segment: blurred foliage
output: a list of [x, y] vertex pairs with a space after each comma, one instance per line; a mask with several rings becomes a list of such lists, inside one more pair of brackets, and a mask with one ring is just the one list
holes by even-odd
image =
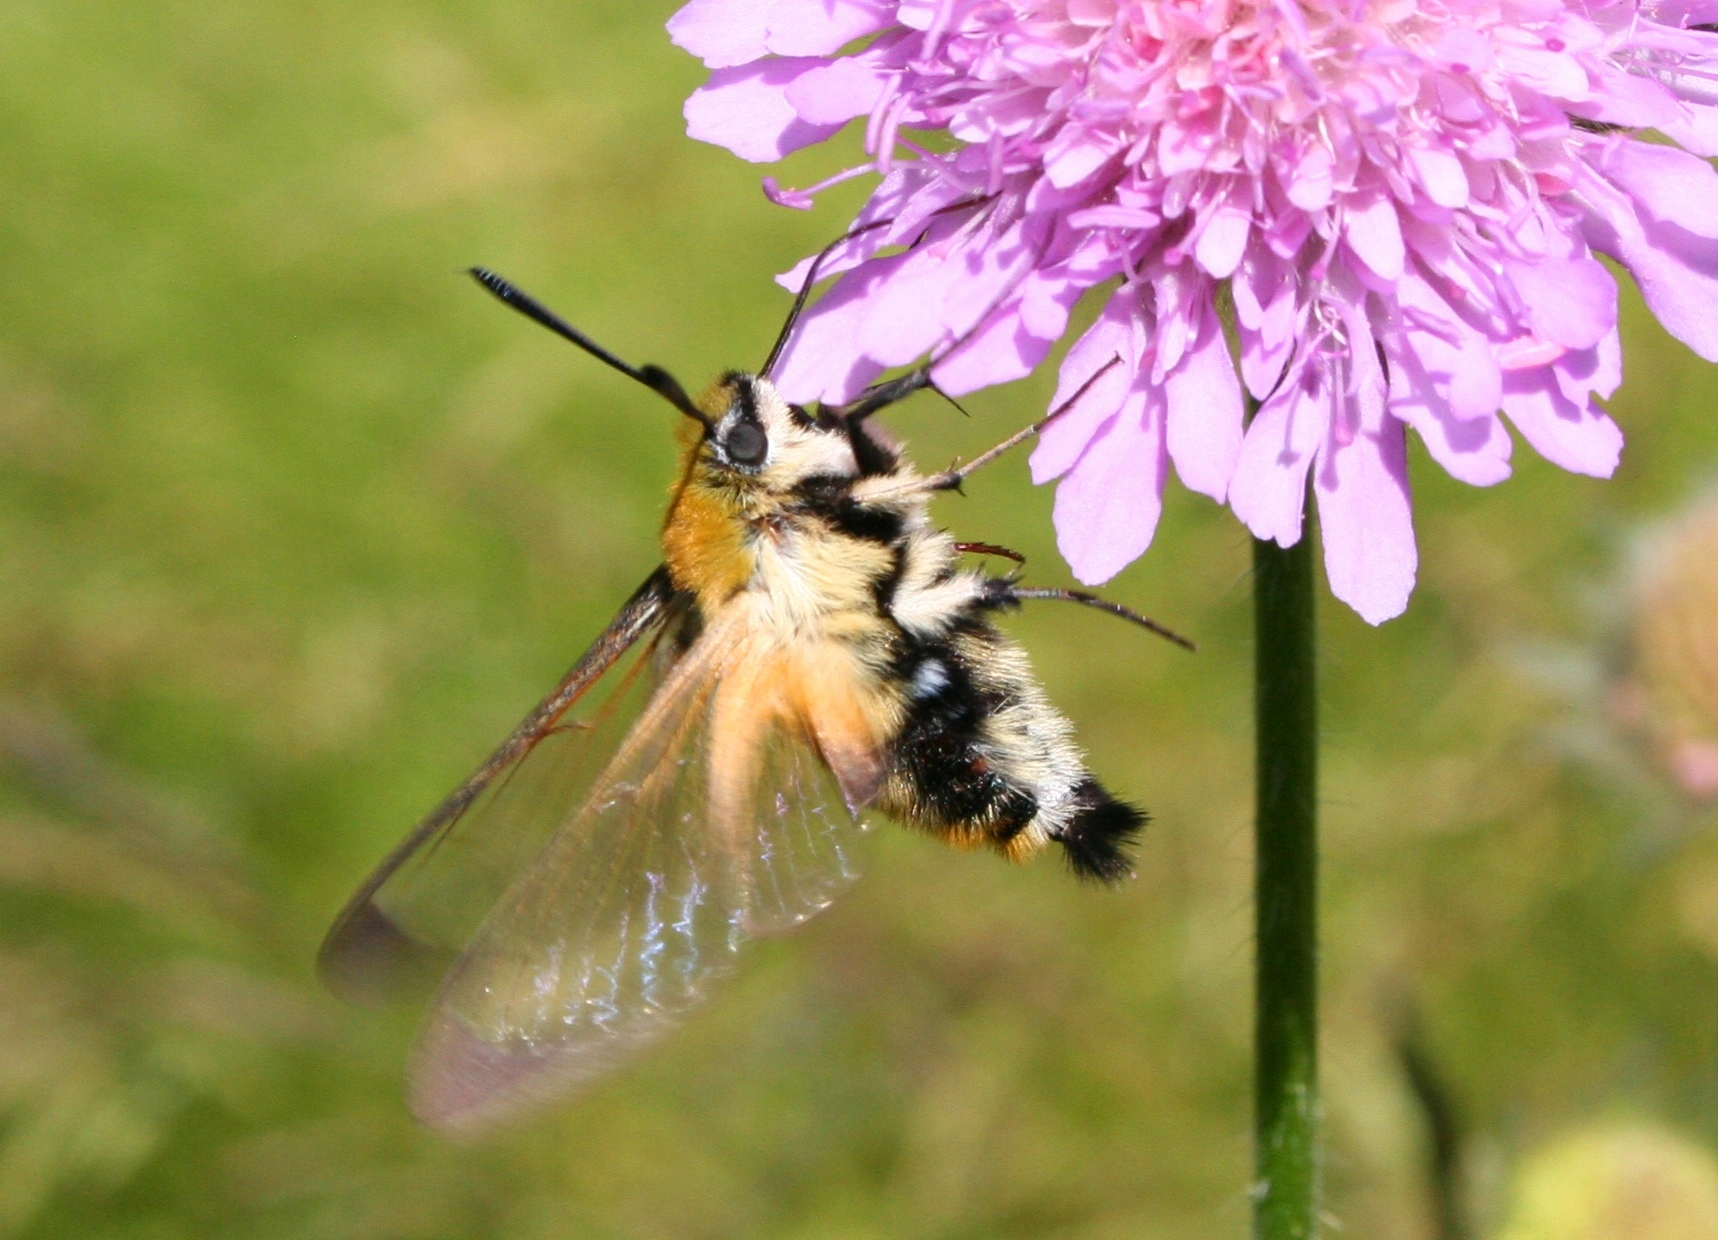
[[1637, 1125], [1605, 1125], [1564, 1134], [1528, 1158], [1520, 1173], [1519, 1190], [1501, 1240], [1603, 1240], [1624, 1235], [1634, 1240], [1705, 1240], [1718, 1234], [1718, 1161], [1710, 1151], [1663, 1130]]
[[[736, 983], [674, 1041], [565, 1108], [467, 1147], [415, 1130], [397, 1097], [411, 1017], [347, 1012], [317, 991], [308, 963], [324, 925], [370, 864], [536, 700], [650, 567], [671, 470], [671, 412], [482, 297], [457, 271], [482, 261], [520, 281], [626, 357], [667, 363], [688, 380], [762, 358], [788, 300], [768, 277], [839, 230], [862, 185], [802, 216], [766, 204], [754, 169], [682, 137], [678, 104], [701, 74], [661, 33], [671, 3], [378, 0], [352, 5], [13, 0], [0, 7], [0, 244], [9, 287], [0, 320], [0, 1237], [255, 1237], [1226, 1237], [1245, 1232], [1250, 974], [1248, 549], [1240, 526], [1203, 499], [1175, 492], [1157, 546], [1110, 591], [1201, 641], [1192, 658], [1100, 616], [1041, 608], [1016, 626], [1108, 781], [1154, 809], [1136, 881], [1115, 894], [883, 831], [857, 893], [799, 934], [756, 951]], [[1627, 645], [1630, 533], [1707, 482], [1718, 437], [1718, 380], [1627, 302], [1630, 380], [1613, 406], [1630, 444], [1616, 481], [1571, 478], [1520, 452], [1517, 478], [1489, 492], [1459, 487], [1415, 456], [1423, 578], [1409, 615], [1377, 631], [1324, 605], [1326, 1053], [1330, 1210], [1352, 1236], [1430, 1237], [1426, 1116], [1400, 1058], [1399, 999], [1419, 1012], [1417, 1044], [1460, 1116], [1459, 1194], [1482, 1236], [1601, 1235], [1538, 1222], [1593, 1159], [1627, 1162], [1616, 1178], [1694, 1183], [1688, 1235], [1712, 1235], [1709, 1153], [1718, 1136], [1718, 847], [1709, 813], [1668, 786], [1606, 705]], [[1017, 456], [938, 507], [959, 534], [1019, 547], [1038, 583], [1061, 583], [1048, 512]], [[921, 397], [889, 419], [931, 463], [986, 446], [1043, 406], [1043, 377], [968, 400], [972, 420]], [[1556, 1155], [1557, 1134], [1621, 1114], [1681, 1135]], [[783, 180], [807, 184], [845, 156], [821, 151], [792, 163]]]

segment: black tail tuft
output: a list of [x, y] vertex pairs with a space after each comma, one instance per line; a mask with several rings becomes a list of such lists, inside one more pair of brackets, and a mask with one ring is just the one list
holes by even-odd
[[1133, 842], [1147, 821], [1147, 815], [1133, 806], [1116, 799], [1094, 780], [1088, 779], [1075, 789], [1076, 811], [1059, 838], [1071, 867], [1082, 878], [1112, 883], [1132, 875], [1131, 862], [1124, 848]]

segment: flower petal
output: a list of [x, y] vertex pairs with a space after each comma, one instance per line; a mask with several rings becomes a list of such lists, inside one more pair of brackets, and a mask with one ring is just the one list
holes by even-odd
[[1344, 235], [1349, 246], [1366, 266], [1384, 280], [1393, 281], [1402, 275], [1405, 261], [1405, 248], [1399, 220], [1394, 206], [1388, 198], [1381, 195], [1373, 195], [1353, 201], [1348, 207]]
[[1229, 277], [1240, 264], [1249, 235], [1251, 222], [1250, 213], [1237, 206], [1225, 205], [1214, 210], [1195, 244], [1195, 257], [1201, 267], [1210, 275], [1219, 279]]
[[802, 120], [787, 98], [787, 89], [805, 72], [822, 63], [812, 59], [774, 59], [737, 67], [714, 70], [707, 84], [691, 94], [683, 108], [689, 137], [725, 147], [742, 158], [755, 163], [773, 162], [800, 148], [830, 137], [841, 125], [815, 125]]
[[1610, 399], [1622, 382], [1622, 359], [1620, 338], [1614, 329], [1592, 349], [1566, 353], [1552, 368], [1563, 391], [1570, 399], [1582, 402], [1591, 394], [1603, 399]]
[[1333, 594], [1374, 626], [1403, 613], [1416, 580], [1417, 552], [1413, 529], [1403, 424], [1384, 413], [1375, 417], [1363, 416], [1361, 432], [1345, 444], [1327, 444], [1314, 476], [1327, 578]]
[[1011, 301], [987, 317], [982, 326], [935, 364], [931, 375], [940, 390], [951, 396], [960, 396], [992, 385], [1026, 377], [1045, 359], [1054, 340], [1061, 335], [1072, 307], [1083, 290], [1070, 281], [1054, 281], [1034, 275]]
[[1130, 392], [1117, 416], [1098, 432], [1078, 462], [1057, 487], [1054, 514], [1059, 549], [1077, 579], [1092, 586], [1106, 582], [1149, 548], [1161, 513], [1161, 496], [1166, 473], [1161, 396], [1137, 387]]
[[1674, 225], [1641, 220], [1633, 201], [1592, 176], [1582, 183], [1594, 211], [1584, 220], [1589, 242], [1595, 250], [1614, 256], [1628, 268], [1648, 306], [1666, 329], [1707, 361], [1718, 361], [1718, 241], [1697, 236]]
[[890, 21], [889, 6], [881, 0], [772, 0], [764, 0], [767, 11], [767, 47], [770, 52], [787, 56], [831, 55], [852, 41], [884, 28]]
[[774, 278], [779, 285], [797, 294], [814, 263], [818, 264], [819, 280], [842, 274], [871, 258], [877, 251], [920, 232], [928, 218], [946, 212], [951, 203], [966, 196], [963, 189], [915, 162], [894, 168], [872, 194], [855, 219], [853, 229], [821, 258], [814, 254]]
[[[1440, 383], [1417, 351], [1407, 346], [1406, 333], [1386, 339], [1386, 351], [1390, 361], [1390, 414], [1416, 430], [1432, 456], [1451, 476], [1471, 485], [1491, 486], [1510, 476], [1511, 441], [1500, 420], [1491, 411], [1475, 417], [1461, 417], [1440, 392]], [[1421, 333], [1414, 336], [1424, 346]], [[1499, 378], [1499, 401], [1503, 378]]]
[[1333, 194], [1333, 157], [1328, 148], [1321, 143], [1313, 143], [1293, 165], [1287, 190], [1291, 203], [1305, 211], [1319, 211], [1331, 201]]
[[1179, 478], [1188, 488], [1225, 503], [1242, 444], [1244, 408], [1240, 384], [1214, 309], [1208, 302], [1203, 311], [1200, 333], [1178, 367], [1165, 378], [1164, 395], [1167, 405], [1167, 447]]
[[1466, 205], [1469, 197], [1469, 183], [1460, 159], [1454, 152], [1441, 147], [1417, 146], [1407, 152], [1409, 162], [1431, 202], [1441, 207], [1458, 208]]
[[1565, 396], [1548, 369], [1511, 373], [1506, 379], [1503, 400], [1504, 411], [1529, 444], [1545, 459], [1566, 470], [1597, 477], [1610, 477], [1618, 465], [1623, 444], [1622, 432], [1604, 411], [1589, 402], [1583, 406]]
[[[1430, 385], [1432, 393], [1458, 420], [1488, 419], [1498, 409], [1502, 382], [1501, 370], [1490, 341], [1479, 332], [1426, 281], [1409, 274], [1397, 282], [1397, 312], [1394, 332], [1382, 333], [1393, 363], [1402, 362], [1420, 381]], [[1399, 413], [1398, 417], [1413, 424], [1413, 419]]]
[[856, 117], [869, 114], [881, 96], [891, 71], [866, 56], [839, 58], [806, 71], [787, 87], [785, 93], [787, 99], [801, 119], [813, 124], [842, 124]]
[[1070, 349], [1061, 366], [1058, 387], [1050, 407], [1057, 415], [1040, 433], [1029, 463], [1034, 482], [1040, 485], [1062, 475], [1078, 461], [1098, 429], [1116, 414], [1131, 388], [1138, 361], [1138, 293], [1126, 285], [1114, 293], [1097, 320]]
[[856, 345], [885, 367], [910, 364], [939, 344], [954, 342], [969, 333], [1031, 269], [1035, 255], [1017, 223], [996, 237], [987, 229], [925, 241], [907, 253], [901, 266], [873, 291]]
[[1317, 366], [1302, 363], [1299, 374], [1287, 381], [1263, 405], [1246, 430], [1236, 468], [1229, 489], [1229, 506], [1258, 539], [1272, 539], [1285, 548], [1301, 538], [1306, 497], [1308, 472], [1327, 430], [1331, 413], [1330, 392]]
[[1661, 131], [1692, 153], [1705, 157], [1718, 156], [1718, 107], [1684, 103], [1677, 117], [1661, 126]]
[[1547, 257], [1533, 263], [1509, 263], [1506, 268], [1513, 285], [1528, 307], [1531, 328], [1539, 339], [1574, 349], [1591, 348], [1615, 328], [1617, 320], [1617, 290], [1615, 281], [1600, 263], [1585, 256], [1567, 259]]
[[766, 55], [767, 16], [775, 0], [690, 0], [668, 20], [667, 29], [672, 42], [700, 59], [711, 69], [731, 67], [756, 60]]
[[805, 404], [816, 400], [837, 405], [856, 398], [865, 386], [880, 376], [885, 368], [852, 347], [860, 323], [869, 310], [869, 297], [874, 285], [886, 276], [891, 262], [899, 263], [901, 256], [877, 261], [841, 277], [827, 293], [801, 318], [772, 379], [783, 397], [791, 402]]
[[1654, 221], [1673, 224], [1699, 237], [1718, 238], [1718, 172], [1705, 160], [1670, 146], [1623, 139], [1612, 139], [1597, 162], [1601, 171], [1635, 200]]
[[1588, 67], [1589, 77], [1598, 88], [1591, 97], [1570, 109], [1571, 114], [1632, 128], [1656, 128], [1675, 121], [1680, 109], [1677, 100], [1671, 92], [1657, 82], [1598, 61]]

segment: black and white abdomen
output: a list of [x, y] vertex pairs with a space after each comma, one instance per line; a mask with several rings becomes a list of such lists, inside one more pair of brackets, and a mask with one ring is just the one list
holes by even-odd
[[[1111, 881], [1130, 872], [1124, 847], [1145, 822], [1144, 814], [1109, 794], [1088, 771], [1068, 720], [1055, 709], [1036, 681], [1023, 650], [994, 626], [992, 612], [1011, 603], [1001, 584], [976, 573], [937, 571], [918, 580], [910, 556], [891, 603], [902, 635], [891, 677], [905, 688], [904, 721], [887, 754], [889, 772], [883, 796], [886, 808], [914, 825], [963, 844], [987, 844], [1020, 858], [1054, 841], [1062, 846], [1072, 867], [1081, 875]], [[923, 558], [934, 560], [937, 547], [931, 545]]]

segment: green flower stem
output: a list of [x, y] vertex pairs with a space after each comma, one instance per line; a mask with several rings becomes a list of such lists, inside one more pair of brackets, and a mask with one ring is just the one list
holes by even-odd
[[1317, 726], [1314, 645], [1313, 533], [1310, 522], [1301, 539], [1291, 548], [1254, 540], [1254, 579], [1257, 789], [1255, 917], [1256, 965], [1254, 1240], [1310, 1240], [1315, 1236], [1319, 1206], [1317, 1051]]

